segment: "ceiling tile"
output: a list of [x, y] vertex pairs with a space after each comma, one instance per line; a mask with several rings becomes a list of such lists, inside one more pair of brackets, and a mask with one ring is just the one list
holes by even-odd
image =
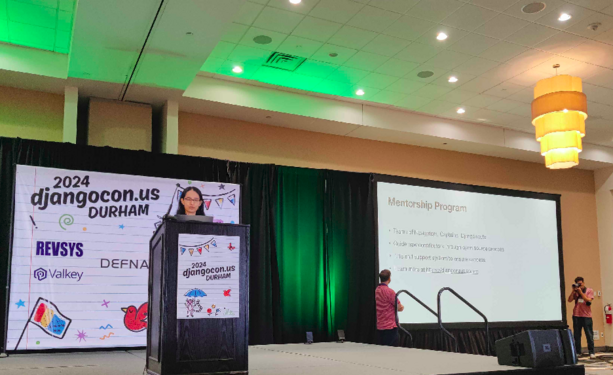
[[303, 0], [298, 4], [293, 4], [286, 0], [270, 0], [267, 5], [270, 7], [278, 8], [297, 13], [304, 14], [308, 14], [315, 6], [320, 0]]
[[613, 124], [611, 124], [611, 120], [613, 120], [613, 106], [611, 106], [589, 101], [588, 106], [589, 116], [587, 120], [589, 121], [592, 119], [602, 119], [609, 120], [609, 126], [611, 127]]
[[[597, 102], [602, 104], [613, 105], [613, 90], [606, 88], [594, 85], [587, 83], [583, 83], [583, 91], [586, 95], [589, 100], [592, 101]], [[589, 106], [588, 109], [589, 112]]]
[[[446, 69], [437, 68], [433, 66], [428, 63], [424, 63], [415, 68], [415, 69], [407, 74], [404, 78], [424, 83], [429, 83], [433, 82], [440, 77], [448, 73]], [[427, 78], [418, 77], [418, 73], [424, 71], [429, 71], [433, 72], [433, 75]]]
[[500, 84], [484, 92], [485, 95], [496, 96], [502, 98], [507, 98], [513, 94], [525, 88], [525, 87], [507, 81]]
[[589, 83], [605, 87], [613, 88], [613, 70], [605, 68], [598, 67], [594, 67], [594, 73], [591, 77], [583, 79], [583, 81]]
[[439, 22], [461, 7], [463, 5], [460, 1], [452, 0], [423, 0], [409, 10], [409, 14], [414, 17], [421, 18], [436, 22]]
[[400, 14], [377, 8], [370, 6], [365, 6], [347, 23], [348, 25], [380, 33], [387, 28], [401, 16]]
[[500, 63], [477, 57], [475, 57], [453, 69], [461, 73], [465, 73], [475, 75], [479, 75], [484, 73], [494, 68], [500, 64]]
[[522, 9], [524, 6], [536, 2], [533, 0], [520, 0], [504, 11], [504, 13], [508, 14], [515, 17], [530, 21], [533, 21], [537, 19], [550, 12], [561, 5], [564, 4], [562, 0], [547, 0], [545, 9], [537, 13], [528, 14], [523, 12]]
[[323, 42], [325, 42], [333, 36], [342, 26], [342, 24], [307, 16], [302, 21], [293, 31], [292, 35], [311, 39]]
[[407, 12], [411, 7], [417, 4], [420, 0], [370, 0], [369, 5], [373, 6], [390, 11], [403, 14]]
[[501, 81], [495, 78], [487, 77], [476, 77], [476, 78], [464, 84], [459, 87], [463, 90], [478, 93], [482, 93], [487, 90], [501, 83]]
[[484, 24], [475, 31], [480, 34], [495, 38], [501, 39], [505, 38], [524, 27], [528, 25], [528, 22], [504, 14], [500, 14]]
[[334, 36], [329, 39], [328, 43], [334, 44], [350, 48], [360, 49], [367, 44], [377, 36], [377, 33], [349, 26], [343, 26]]
[[[325, 44], [311, 56], [311, 58], [319, 61], [323, 61], [328, 63], [342, 65], [357, 52], [357, 50], [334, 45], [330, 44]], [[333, 57], [329, 54], [336, 54], [337, 56]]]
[[515, 93], [508, 97], [508, 99], [517, 101], [529, 104], [533, 101], [534, 97], [534, 90], [532, 87], [528, 87], [521, 90]]
[[457, 42], [451, 45], [448, 49], [454, 51], [472, 55], [476, 56], [488, 48], [492, 46], [498, 42], [498, 40], [493, 38], [474, 33], [471, 33], [466, 36]]
[[234, 20], [234, 22], [247, 25], [252, 25], [252, 24], [258, 16], [264, 7], [263, 5], [251, 2], [245, 2], [239, 11], [237, 16]]
[[484, 108], [488, 109], [501, 112], [507, 112], [522, 105], [523, 105], [523, 103], [506, 99], [502, 99], [502, 100], [496, 102]]
[[341, 96], [350, 97], [354, 96], [353, 88], [351, 84], [344, 82], [335, 81], [324, 79], [315, 87], [313, 91], [329, 95], [334, 95]]
[[420, 89], [426, 85], [426, 83], [418, 82], [405, 79], [400, 79], [393, 84], [387, 87], [386, 90], [399, 93], [410, 94]]
[[352, 68], [360, 69], [368, 71], [373, 71], [382, 65], [388, 58], [388, 57], [361, 51], [359, 51], [347, 61], [344, 65], [345, 66]]
[[448, 50], [444, 50], [426, 62], [428, 64], [436, 68], [442, 68], [440, 69], [450, 70], [467, 61], [473, 57], [470, 55], [464, 54]]
[[552, 77], [551, 73], [547, 73], [542, 71], [537, 68], [533, 68], [509, 79], [509, 82], [524, 86], [534, 86], [539, 80]]
[[611, 44], [613, 44], [613, 29], [611, 29], [599, 35], [595, 38], [595, 39], [604, 43]]
[[442, 24], [462, 29], [471, 31], [476, 29], [492, 18], [497, 15], [497, 12], [480, 7], [469, 4], [465, 4], [460, 8], [441, 21]]
[[528, 118], [529, 120], [527, 121], [531, 122], [531, 105], [519, 102], [519, 105], [508, 111], [506, 112], [508, 113]]
[[589, 41], [588, 41], [570, 50], [563, 53], [563, 56], [597, 65], [609, 67], [613, 67], [613, 46], [594, 41]]
[[507, 65], [508, 63], [518, 70], [525, 71], [532, 68], [543, 64], [553, 59], [555, 56], [546, 52], [531, 49], [507, 61]]
[[560, 32], [538, 44], [534, 47], [550, 53], [556, 54], [560, 54], [584, 42], [585, 39], [566, 32]]
[[421, 88], [415, 92], [415, 94], [423, 97], [432, 99], [436, 99], [448, 93], [453, 90], [451, 88], [447, 88], [440, 86], [430, 84]]
[[375, 72], [389, 75], [397, 77], [402, 77], [404, 76], [416, 68], [420, 64], [416, 63], [393, 58], [386, 61], [385, 63], [375, 70]]
[[542, 72], [549, 74], [550, 77], [556, 74], [556, 69], [552, 66], [559, 63], [560, 67], [557, 72], [557, 73], [564, 74], [565, 70], [582, 63], [579, 61], [571, 59], [556, 55], [552, 55], [554, 56], [550, 59], [534, 67]]
[[571, 66], [561, 66], [558, 70], [558, 74], [566, 74], [579, 77], [583, 79], [584, 81], [594, 76], [599, 73], [600, 67], [589, 63], [579, 62]]
[[[432, 81], [432, 84], [448, 87], [455, 89], [463, 84], [468, 82], [476, 77], [475, 75], [472, 75], [458, 72], [451, 70], [440, 76], [436, 79]], [[448, 81], [451, 76], [457, 77], [458, 81], [453, 83]]]
[[365, 77], [361, 80], [357, 82], [357, 85], [375, 88], [380, 89], [384, 89], [400, 79], [397, 77], [376, 73], [372, 73]]
[[390, 57], [395, 55], [403, 49], [407, 47], [411, 42], [407, 40], [381, 34], [380, 34], [368, 44], [362, 48], [363, 51], [381, 55]]
[[264, 5], [267, 5], [269, 1], [270, 0], [249, 0], [249, 1]]
[[532, 47], [537, 44], [540, 43], [558, 33], [559, 31], [551, 28], [535, 24], [530, 24], [525, 27], [514, 33], [505, 39], [506, 41], [526, 46]]
[[611, 5], [610, 6], [606, 8], [601, 11], [602, 12], [609, 15], [613, 15], [613, 4]]
[[506, 61], [528, 50], [526, 47], [521, 46], [503, 41], [501, 41], [480, 54], [479, 58], [480, 57], [500, 62]]
[[276, 51], [306, 58], [309, 58], [317, 51], [322, 47], [323, 43], [309, 39], [302, 38], [289, 35], [285, 40], [277, 49]]
[[265, 7], [261, 12], [253, 24], [255, 27], [287, 34], [291, 33], [302, 20], [305, 16], [303, 15], [275, 8]]
[[209, 56], [205, 62], [200, 69], [200, 72], [205, 72], [214, 73], [223, 65], [226, 60], [224, 59]]
[[573, 3], [581, 6], [587, 8], [597, 11], [600, 11], [606, 8], [611, 5], [611, 0], [568, 0]]
[[476, 108], [484, 108], [497, 102], [501, 100], [500, 98], [481, 94], [479, 95], [474, 96], [466, 101], [462, 104]]
[[271, 53], [271, 51], [242, 45], [237, 45], [227, 59], [236, 62], [244, 63], [254, 65], [259, 65], [263, 64], [267, 60]]
[[228, 58], [231, 53], [236, 46], [236, 44], [222, 41], [219, 41], [213, 50], [209, 55], [209, 57], [219, 58], [224, 60]]
[[457, 110], [458, 105], [454, 103], [447, 102], [440, 100], [434, 100], [417, 109], [420, 112], [427, 113], [433, 115], [439, 115], [446, 112]]
[[286, 87], [303, 90], [312, 91], [320, 83], [322, 79], [310, 76], [303, 75], [294, 73], [289, 78], [289, 79], [284, 82], [284, 86]]
[[[581, 21], [570, 27], [566, 29], [567, 31], [580, 36], [593, 39], [605, 32], [613, 28], [613, 17], [611, 16], [599, 13], [595, 13], [585, 18]], [[594, 23], [600, 23], [601, 25], [595, 31], [587, 27], [587, 26]]]
[[[573, 4], [563, 3], [555, 9], [543, 15], [535, 20], [536, 23], [546, 26], [562, 30], [564, 30], [580, 22], [585, 18], [595, 13], [588, 9]], [[563, 12], [572, 16], [571, 20], [563, 21], [559, 21], [559, 17]]]
[[403, 99], [408, 95], [399, 93], [386, 90], [382, 90], [376, 94], [370, 100], [374, 102], [392, 105]]
[[313, 9], [309, 14], [311, 16], [340, 23], [346, 23], [362, 9], [365, 5], [349, 0], [321, 0]]
[[299, 66], [295, 73], [310, 76], [321, 78], [325, 78], [327, 77], [339, 68], [339, 66], [334, 64], [308, 59]]
[[[264, 30], [259, 28], [254, 27], [250, 27], [244, 35], [239, 44], [256, 48], [269, 50], [273, 51], [277, 49], [285, 39], [288, 36], [285, 34], [276, 32], [268, 30]], [[272, 39], [271, 43], [267, 44], [258, 44], [253, 40], [255, 37], [263, 35], [270, 37]]]
[[232, 43], [238, 43], [242, 38], [246, 32], [250, 27], [245, 25], [240, 24], [232, 23], [220, 40]]
[[413, 42], [408, 46], [400, 52], [394, 56], [395, 58], [419, 63], [422, 63], [428, 60], [440, 52], [440, 50], [431, 46], [415, 42]]
[[420, 36], [436, 25], [436, 23], [426, 20], [405, 15], [400, 18], [383, 31], [383, 34], [409, 40], [416, 40]]
[[289, 79], [292, 74], [291, 72], [273, 68], [262, 66], [257, 71], [250, 79], [265, 83], [276, 85], [283, 85], [284, 82]]
[[404, 108], [412, 110], [416, 110], [432, 101], [432, 99], [426, 98], [422, 96], [416, 95], [409, 95], [395, 103], [395, 105]]
[[476, 93], [459, 89], [456, 89], [440, 97], [439, 99], [445, 101], [458, 104], [462, 104], [469, 100], [477, 95]]
[[6, 2], [7, 11], [9, 20], [16, 23], [37, 26], [52, 29], [56, 29], [57, 8], [54, 8], [42, 6], [25, 2], [20, 2], [12, 0]]
[[513, 5], [513, 4], [519, 0], [468, 0], [468, 2], [478, 6], [497, 11], [503, 11]]
[[526, 70], [518, 67], [512, 64], [504, 63], [486, 72], [485, 72], [480, 76], [487, 77], [496, 79], [500, 81], [505, 81], [510, 79], [515, 76], [516, 76]]
[[[442, 49], [447, 47], [455, 43], [463, 38], [470, 33], [460, 29], [445, 25], [440, 24], [434, 26], [431, 28], [418, 38], [416, 40], [417, 42], [430, 45], [434, 47]], [[446, 40], [440, 41], [437, 39], [437, 35], [441, 32], [445, 33], [448, 37]]]
[[328, 80], [343, 82], [347, 83], [354, 84], [358, 82], [369, 74], [369, 72], [364, 70], [356, 69], [344, 66], [341, 66], [326, 78]]

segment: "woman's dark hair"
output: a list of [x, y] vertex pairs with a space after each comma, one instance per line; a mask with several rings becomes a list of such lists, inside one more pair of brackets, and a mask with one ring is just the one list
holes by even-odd
[[[200, 200], [203, 201], [202, 193], [201, 192], [198, 188], [194, 187], [189, 187], [184, 189], [179, 199], [183, 199], [184, 199], [186, 195], [189, 191], [193, 191], [197, 193], [199, 197]], [[176, 214], [185, 215], [185, 208], [181, 200], [179, 200], [179, 207], [177, 210]], [[206, 216], [204, 212], [204, 206], [205, 205], [201, 204], [196, 212], [196, 215], [205, 216]]]

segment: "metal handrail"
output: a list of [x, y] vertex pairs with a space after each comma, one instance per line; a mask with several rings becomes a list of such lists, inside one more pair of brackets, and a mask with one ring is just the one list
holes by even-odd
[[[489, 324], [486, 316], [482, 313], [475, 307], [450, 287], [445, 287], [439, 290], [437, 298], [437, 312], [439, 327], [442, 329], [444, 329], [442, 325], [441, 302], [441, 296], [444, 291], [449, 291], [465, 304], [469, 307], [484, 319], [485, 324], [486, 334], [487, 355], [490, 355], [489, 325]], [[458, 352], [458, 343], [454, 336], [454, 340], [456, 345], [455, 351]]]
[[[399, 321], [398, 310], [398, 297], [401, 293], [405, 293], [411, 297], [423, 307], [434, 315], [438, 318], [438, 314], [418, 298], [408, 291], [406, 290], [401, 290], [396, 293], [395, 300], [395, 315], [396, 323], [397, 327], [409, 336], [411, 342], [410, 344], [412, 347], [413, 338], [409, 331], [402, 327]], [[442, 331], [454, 340], [455, 340], [455, 337], [443, 327], [439, 325]]]

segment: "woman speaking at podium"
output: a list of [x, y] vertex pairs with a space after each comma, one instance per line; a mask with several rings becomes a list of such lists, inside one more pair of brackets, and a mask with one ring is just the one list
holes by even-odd
[[184, 189], [182, 193], [180, 198], [179, 207], [176, 213], [177, 215], [200, 216], [205, 216], [203, 206], [202, 207], [203, 200], [201, 191], [195, 187], [189, 187]]

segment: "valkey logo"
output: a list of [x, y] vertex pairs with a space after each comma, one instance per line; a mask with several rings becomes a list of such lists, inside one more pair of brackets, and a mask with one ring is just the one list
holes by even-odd
[[51, 269], [37, 268], [33, 273], [33, 277], [39, 281], [42, 281], [49, 277], [53, 279], [63, 279], [74, 280], [78, 283], [82, 278], [85, 272], [72, 271], [65, 269]]

